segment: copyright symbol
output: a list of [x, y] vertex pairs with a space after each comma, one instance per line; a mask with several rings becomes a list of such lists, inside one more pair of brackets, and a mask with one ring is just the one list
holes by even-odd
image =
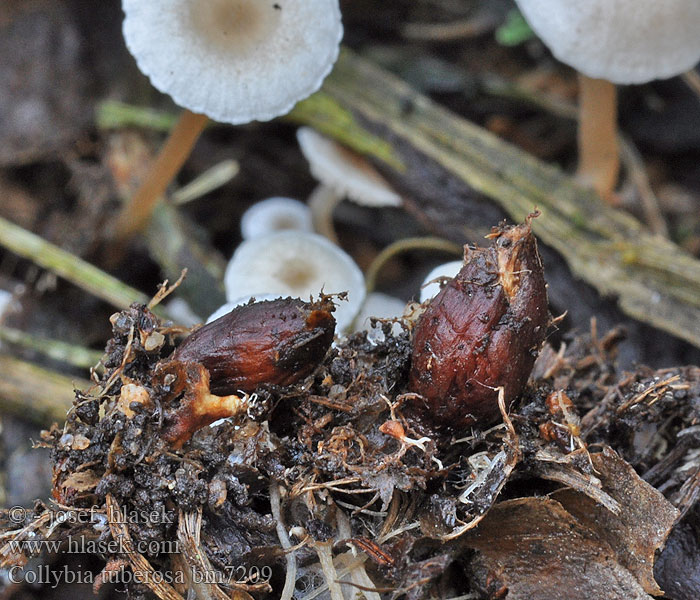
[[8, 511], [8, 517], [10, 521], [15, 524], [22, 524], [25, 522], [27, 515], [27, 510], [20, 506], [13, 506]]

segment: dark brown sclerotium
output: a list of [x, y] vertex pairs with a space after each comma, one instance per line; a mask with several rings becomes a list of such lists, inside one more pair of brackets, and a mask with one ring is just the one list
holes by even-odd
[[329, 300], [311, 304], [292, 297], [248, 304], [236, 308], [231, 312], [204, 326], [185, 339], [172, 355], [172, 360], [201, 363], [210, 373], [211, 392], [218, 395], [236, 394], [240, 392], [251, 393], [261, 384], [291, 385], [310, 374], [322, 361], [334, 338], [335, 320], [331, 313], [333, 306]]
[[489, 248], [466, 249], [464, 265], [456, 277], [447, 283], [421, 316], [415, 330], [409, 388], [421, 396], [405, 405], [404, 414], [419, 424], [457, 432], [473, 424], [488, 425], [499, 417], [497, 388], [503, 385], [506, 405], [522, 392], [544, 339], [549, 320], [548, 303], [542, 264], [528, 218], [525, 224], [495, 228], [489, 236], [494, 242]]

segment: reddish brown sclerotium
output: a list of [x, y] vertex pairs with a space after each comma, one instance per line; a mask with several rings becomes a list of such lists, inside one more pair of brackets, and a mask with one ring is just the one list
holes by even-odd
[[458, 275], [447, 283], [421, 316], [415, 330], [409, 387], [420, 396], [410, 400], [403, 413], [412, 420], [443, 429], [460, 430], [474, 424], [486, 425], [496, 420], [499, 414], [497, 387], [504, 386], [506, 405], [522, 392], [544, 339], [549, 320], [548, 303], [542, 264], [530, 224], [532, 214], [523, 225], [495, 227], [489, 237], [493, 242], [489, 248], [465, 249], [465, 262]]
[[211, 392], [220, 395], [234, 394], [239, 392], [252, 393], [261, 384], [291, 385], [310, 374], [322, 361], [333, 340], [335, 320], [331, 313], [333, 306], [330, 300], [311, 303], [291, 298], [281, 298], [275, 300], [251, 303], [237, 308], [220, 318], [204, 326], [184, 340], [171, 357], [175, 361], [200, 363], [209, 371]]

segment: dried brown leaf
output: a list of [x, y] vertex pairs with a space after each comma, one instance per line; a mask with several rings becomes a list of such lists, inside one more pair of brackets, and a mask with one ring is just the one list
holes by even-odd
[[630, 465], [607, 447], [603, 452], [590, 455], [596, 478], [600, 481], [599, 492], [610, 498], [621, 510], [614, 512], [591, 496], [590, 492], [568, 489], [555, 493], [553, 498], [525, 498], [503, 502], [493, 507], [476, 529], [465, 534], [466, 545], [480, 552], [474, 564], [476, 576], [486, 590], [496, 583], [507, 590], [509, 600], [521, 598], [530, 600], [558, 598], [565, 588], [569, 600], [594, 598], [617, 599], [647, 599], [662, 592], [653, 577], [654, 554], [664, 543], [679, 513], [658, 491], [641, 479]]
[[677, 510], [665, 499], [661, 493], [641, 479], [630, 465], [616, 454], [612, 449], [606, 448], [603, 452], [590, 455], [603, 489], [623, 507], [619, 514], [614, 514], [588, 497], [572, 490], [563, 490], [554, 496], [566, 509], [582, 523], [586, 525], [613, 548], [617, 561], [632, 572], [648, 594], [658, 595], [662, 592], [653, 577], [654, 553], [662, 547], [679, 514]]
[[615, 553], [608, 543], [600, 539], [598, 535], [566, 511], [560, 503], [552, 499], [528, 497], [503, 502], [494, 506], [477, 528], [465, 534], [467, 545], [479, 552], [474, 564], [475, 576], [484, 589], [492, 589], [494, 582], [499, 592], [507, 590], [507, 600], [549, 600], [562, 597], [565, 592], [567, 600], [589, 600], [594, 597], [609, 600], [652, 600], [628, 570], [617, 562]]

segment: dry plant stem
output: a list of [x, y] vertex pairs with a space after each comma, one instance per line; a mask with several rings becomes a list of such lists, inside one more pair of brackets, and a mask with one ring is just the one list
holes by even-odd
[[338, 580], [338, 576], [333, 561], [333, 556], [331, 546], [331, 542], [315, 542], [313, 546], [319, 558], [319, 561], [327, 583], [330, 594], [331, 600], [345, 600]]
[[226, 184], [234, 178], [240, 172], [240, 167], [237, 161], [231, 159], [227, 159], [218, 163], [172, 194], [172, 202], [176, 205], [182, 205], [200, 198]]
[[120, 309], [127, 309], [132, 302], [148, 303], [148, 297], [137, 290], [128, 286], [94, 266], [90, 264], [34, 234], [0, 217], [0, 245], [69, 281], [91, 294]]
[[617, 182], [619, 170], [619, 153], [617, 137], [617, 92], [614, 84], [606, 80], [590, 78], [579, 73], [579, 129], [578, 133], [579, 161], [577, 177], [583, 184], [593, 188], [608, 203]]
[[271, 513], [275, 521], [277, 533], [282, 547], [286, 553], [286, 566], [285, 581], [280, 600], [291, 600], [295, 591], [296, 577], [296, 559], [294, 551], [290, 551], [292, 545], [286, 531], [285, 526], [282, 520], [281, 507], [281, 499], [278, 484], [272, 481], [269, 488]]
[[620, 156], [629, 172], [628, 174], [639, 194], [646, 221], [653, 232], [668, 237], [668, 228], [656, 196], [651, 186], [645, 165], [642, 157], [632, 141], [621, 135], [618, 138], [620, 150]]
[[488, 32], [499, 25], [499, 21], [491, 14], [484, 12], [475, 16], [445, 23], [429, 23], [419, 22], [409, 23], [402, 28], [401, 32], [403, 37], [410, 40], [443, 42], [470, 39]]
[[[377, 592], [368, 590], [374, 589], [376, 586], [367, 573], [363, 562], [352, 568], [353, 560], [352, 553], [348, 552], [343, 555], [347, 566], [350, 570], [350, 575], [351, 581], [359, 588], [368, 588], [362, 592], [367, 600], [381, 600], [380, 596]], [[339, 537], [347, 539], [352, 537], [351, 525], [350, 520], [344, 511], [338, 510], [337, 516], [338, 532]]]
[[150, 107], [133, 105], [113, 100], [104, 100], [97, 105], [95, 117], [97, 127], [102, 130], [134, 127], [169, 133], [177, 123], [178, 116], [169, 112], [154, 109]]
[[323, 184], [319, 184], [312, 193], [308, 200], [308, 204], [311, 211], [314, 230], [328, 239], [333, 243], [338, 244], [338, 237], [333, 222], [333, 212], [342, 199], [333, 189]]
[[53, 421], [62, 422], [70, 409], [75, 396], [74, 389], [86, 389], [90, 387], [90, 382], [76, 378], [70, 378], [48, 370], [28, 362], [0, 354], [0, 413], [11, 413], [28, 420], [47, 426]]
[[161, 600], [185, 600], [174, 588], [157, 576], [153, 568], [143, 555], [136, 551], [126, 521], [119, 505], [111, 494], [107, 494], [106, 501], [108, 524], [113, 539], [120, 540], [121, 546], [124, 550], [124, 554], [130, 565], [132, 571], [139, 573], [144, 578], [145, 586]]
[[147, 224], [156, 205], [165, 192], [168, 186], [180, 169], [188, 157], [207, 122], [207, 116], [184, 110], [164, 146], [160, 152], [146, 179], [124, 207], [116, 223], [114, 239], [117, 245], [124, 243]]

